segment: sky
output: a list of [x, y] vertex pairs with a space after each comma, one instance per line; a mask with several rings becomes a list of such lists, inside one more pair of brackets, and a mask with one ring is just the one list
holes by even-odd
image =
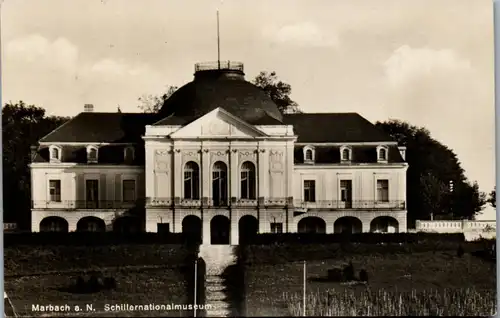
[[[372, 122], [397, 119], [428, 128], [432, 136], [455, 151], [469, 179], [478, 181], [481, 191], [490, 192], [495, 184], [494, 129], [494, 69], [493, 6], [491, 0], [411, 0], [234, 0], [230, 1], [192, 0], [3, 0], [1, 6], [2, 103], [21, 100], [45, 108], [50, 115], [77, 115], [86, 103], [94, 104], [95, 111], [116, 111], [119, 106], [123, 112], [138, 112], [138, 98], [146, 94], [162, 94], [168, 85], [181, 86], [193, 79], [194, 63], [217, 60], [216, 10], [220, 12], [221, 60], [243, 61], [247, 80], [253, 79], [260, 71], [276, 71], [279, 78], [292, 86], [292, 97], [304, 112], [357, 112]], [[483, 217], [491, 219], [494, 214], [489, 208]]]

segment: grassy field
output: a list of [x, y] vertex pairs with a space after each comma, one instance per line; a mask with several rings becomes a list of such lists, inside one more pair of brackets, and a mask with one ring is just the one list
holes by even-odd
[[[112, 312], [103, 312], [106, 304], [112, 305], [117, 304], [145, 305], [152, 304], [188, 304], [187, 282], [181, 268], [190, 252], [181, 246], [161, 245], [126, 245], [122, 246], [74, 247], [37, 247], [25, 246], [5, 248], [5, 289], [9, 296], [17, 313], [22, 316], [44, 316], [43, 312], [32, 312], [32, 305], [62, 305], [79, 306], [83, 310], [87, 304], [92, 305], [95, 311], [89, 312], [80, 312], [77, 316], [178, 316], [186, 313], [174, 310], [163, 312], [158, 311]], [[114, 277], [117, 285], [115, 289], [89, 294], [71, 293], [66, 290], [77, 276], [89, 277], [92, 271], [97, 271], [107, 277]], [[75, 312], [60, 313], [60, 316], [73, 316]], [[56, 313], [45, 313], [45, 316], [56, 316]]]
[[[401, 315], [448, 314], [493, 315], [496, 296], [496, 264], [467, 253], [462, 258], [456, 257], [456, 251], [447, 248], [440, 251], [434, 251], [403, 253], [374, 253], [370, 255], [362, 255], [333, 253], [326, 258], [307, 262], [307, 315]], [[261, 247], [265, 252], [261, 253], [261, 265], [256, 257], [259, 253], [255, 249], [251, 257], [252, 262], [246, 266], [245, 283], [247, 316], [273, 315], [282, 316], [289, 315], [296, 316], [302, 314], [303, 272], [303, 262], [286, 260], [297, 258], [285, 251], [279, 252], [280, 247]], [[328, 269], [345, 265], [351, 260], [357, 276], [362, 268], [367, 271], [369, 279], [367, 284], [357, 284], [330, 282], [326, 279]], [[262, 257], [273, 249], [273, 257]]]

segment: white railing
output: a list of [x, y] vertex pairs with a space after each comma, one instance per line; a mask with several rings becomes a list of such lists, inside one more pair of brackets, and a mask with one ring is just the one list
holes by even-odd
[[494, 220], [476, 221], [478, 220], [463, 220], [459, 221], [453, 220], [442, 220], [428, 221], [416, 220], [416, 231], [428, 232], [449, 233], [466, 232], [470, 232], [495, 231], [496, 227], [496, 221]]
[[4, 231], [12, 231], [17, 229], [17, 223], [4, 223]]

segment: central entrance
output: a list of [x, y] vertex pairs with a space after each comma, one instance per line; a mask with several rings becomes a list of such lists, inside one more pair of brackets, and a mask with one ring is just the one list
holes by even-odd
[[229, 218], [221, 215], [216, 215], [218, 216], [213, 217], [210, 223], [211, 244], [219, 244], [217, 245], [226, 244], [224, 245], [230, 244], [230, 222]]
[[193, 215], [188, 215], [183, 219], [182, 224], [182, 232], [184, 237], [184, 241], [188, 243], [201, 244], [202, 240], [202, 223], [201, 219], [197, 216]]

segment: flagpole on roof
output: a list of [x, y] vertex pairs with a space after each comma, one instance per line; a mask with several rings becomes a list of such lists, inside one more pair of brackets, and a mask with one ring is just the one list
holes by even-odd
[[220, 69], [220, 39], [219, 22], [219, 10], [217, 10], [217, 44], [218, 60], [218, 69]]

